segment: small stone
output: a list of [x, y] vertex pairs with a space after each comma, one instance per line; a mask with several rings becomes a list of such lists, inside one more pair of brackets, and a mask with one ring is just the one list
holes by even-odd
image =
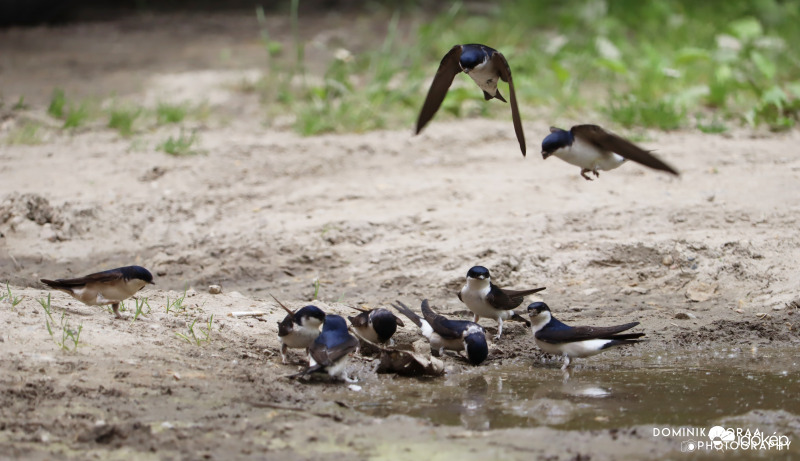
[[662, 265], [670, 267], [674, 262], [674, 258], [670, 255], [665, 255], [662, 259]]
[[222, 287], [219, 285], [210, 285], [208, 288], [209, 293], [212, 294], [218, 294], [222, 293]]
[[683, 320], [695, 319], [698, 317], [697, 316], [691, 313], [679, 312], [674, 315], [675, 320], [676, 319]]
[[694, 302], [701, 302], [709, 300], [717, 296], [716, 293], [718, 287], [718, 283], [709, 284], [702, 282], [695, 281], [690, 283], [687, 288], [685, 296], [690, 300]]

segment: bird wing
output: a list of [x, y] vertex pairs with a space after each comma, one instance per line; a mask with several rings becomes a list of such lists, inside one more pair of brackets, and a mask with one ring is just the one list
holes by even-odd
[[603, 150], [613, 152], [625, 158], [657, 170], [661, 170], [678, 176], [679, 172], [671, 166], [656, 157], [650, 152], [621, 137], [607, 131], [601, 127], [596, 125], [577, 125], [571, 128], [572, 134], [594, 145]]
[[456, 339], [461, 338], [466, 323], [470, 323], [471, 322], [449, 320], [445, 317], [434, 312], [430, 307], [426, 298], [422, 303], [421, 309], [425, 319], [431, 326], [434, 332], [435, 332], [445, 339]]
[[498, 309], [505, 310], [510, 310], [519, 306], [523, 301], [525, 296], [544, 290], [547, 287], [542, 287], [525, 290], [514, 290], [502, 289], [491, 284], [490, 292], [487, 295], [486, 300], [489, 304]]
[[526, 148], [525, 139], [513, 83], [510, 68], [504, 56], [500, 52], [496, 51], [491, 55], [492, 62], [500, 74], [500, 78], [509, 84], [510, 104], [512, 112], [512, 118], [517, 139], [523, 156], [526, 156]]
[[643, 336], [644, 333], [620, 335], [616, 336], [616, 334], [629, 329], [640, 324], [637, 322], [632, 322], [630, 323], [607, 327], [599, 327], [585, 326], [561, 328], [545, 328], [537, 332], [535, 336], [539, 340], [550, 343], [564, 343], [596, 339], [631, 339]]
[[359, 341], [353, 336], [347, 333], [347, 339], [331, 347], [327, 347], [323, 342], [314, 342], [309, 349], [309, 352], [312, 358], [316, 361], [318, 365], [327, 367], [334, 363], [345, 355], [346, 355], [355, 350], [359, 346]]
[[459, 63], [462, 49], [460, 45], [456, 45], [445, 55], [441, 62], [427, 95], [417, 121], [416, 134], [419, 134], [424, 127], [433, 117], [441, 105], [451, 85], [454, 78], [461, 70]]
[[60, 279], [54, 280], [41, 279], [41, 282], [53, 288], [61, 288], [81, 286], [91, 283], [102, 283], [120, 280], [124, 278], [122, 271], [115, 269], [101, 272], [88, 275], [83, 277], [70, 279]]
[[396, 301], [396, 304], [391, 304], [394, 308], [407, 317], [417, 326], [421, 328], [422, 327], [421, 318], [412, 311], [405, 305], [401, 301]]

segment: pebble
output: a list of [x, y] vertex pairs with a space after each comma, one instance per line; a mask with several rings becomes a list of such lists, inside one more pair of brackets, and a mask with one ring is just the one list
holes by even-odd
[[208, 288], [209, 293], [212, 294], [218, 294], [222, 293], [222, 287], [219, 285], [210, 285]]
[[662, 259], [662, 264], [665, 266], [671, 266], [674, 262], [674, 258], [670, 255], [665, 255]]
[[679, 312], [674, 315], [675, 320], [676, 319], [683, 320], [696, 319], [697, 317], [696, 315], [691, 313]]

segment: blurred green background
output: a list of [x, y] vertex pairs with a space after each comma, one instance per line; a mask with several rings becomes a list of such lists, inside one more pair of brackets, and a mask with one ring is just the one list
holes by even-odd
[[[305, 67], [290, 64], [288, 57], [303, 57], [303, 42], [296, 40], [291, 50], [269, 39], [269, 31], [262, 30], [266, 50], [273, 58], [261, 87], [262, 99], [274, 110], [290, 109], [297, 113], [296, 130], [302, 134], [369, 130], [398, 125], [411, 126], [442, 56], [456, 43], [482, 43], [498, 49], [508, 58], [524, 115], [550, 119], [569, 118], [585, 122], [600, 121], [627, 128], [696, 129], [706, 132], [722, 132], [740, 125], [782, 130], [795, 126], [800, 108], [800, 58], [794, 46], [800, 40], [800, 3], [792, 1], [762, 0], [695, 1], [579, 0], [550, 1], [511, 0], [499, 2], [437, 4], [436, 11], [412, 1], [371, 7], [390, 15], [384, 38], [369, 50], [353, 55], [343, 52], [327, 66], [323, 79], [306, 80], [302, 85], [288, 85]], [[482, 92], [460, 75], [436, 119], [474, 115], [508, 117], [508, 106], [494, 101], [483, 103]], [[293, 2], [287, 13], [298, 22], [298, 2]], [[410, 22], [411, 28], [397, 26]]]
[[[482, 43], [500, 50], [510, 63], [524, 119], [560, 123], [599, 123], [634, 132], [644, 127], [666, 130], [687, 129], [718, 134], [739, 126], [776, 131], [794, 128], [800, 112], [800, 56], [793, 45], [800, 42], [800, 1], [761, 0], [673, 0], [651, 1], [625, 0], [524, 0], [457, 2], [398, 0], [385, 2], [345, 0], [288, 0], [255, 4], [248, 1], [135, 1], [69, 0], [61, 5], [82, 5], [81, 21], [111, 9], [118, 15], [149, 17], [164, 12], [190, 12], [186, 20], [209, 19], [223, 7], [252, 18], [252, 37], [263, 49], [263, 77], [238, 89], [258, 96], [267, 125], [278, 116], [293, 114], [293, 130], [305, 135], [329, 132], [356, 132], [385, 128], [412, 127], [442, 56], [455, 44]], [[134, 105], [116, 106], [105, 114], [55, 88], [48, 112], [70, 129], [102, 117], [123, 136], [130, 136], [147, 116], [158, 123], [181, 123], [183, 115], [206, 111], [186, 107], [149, 109]], [[496, 101], [484, 102], [481, 91], [463, 74], [457, 78], [435, 120], [469, 117], [510, 118], [507, 105]], [[320, 52], [306, 43], [316, 30], [334, 23], [347, 29], [348, 40]], [[0, 6], [25, 5], [28, 12], [32, 3], [19, 0], [0, 0]], [[191, 137], [163, 148], [181, 153]], [[5, 101], [6, 107], [27, 108], [23, 96], [17, 102]], [[55, 0], [30, 0], [48, 5]], [[509, 90], [501, 83], [501, 94]]]

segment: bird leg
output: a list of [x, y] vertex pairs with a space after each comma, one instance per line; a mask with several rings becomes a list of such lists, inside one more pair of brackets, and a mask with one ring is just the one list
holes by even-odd
[[112, 309], [117, 319], [121, 319], [122, 317], [119, 311], [119, 303], [113, 303], [112, 305]]
[[568, 368], [570, 364], [570, 360], [569, 356], [565, 354], [564, 357], [564, 362], [562, 367], [561, 368], [562, 371], [566, 371]]
[[282, 364], [287, 364], [287, 358], [286, 354], [288, 349], [288, 347], [286, 344], [282, 344], [281, 346], [281, 350], [280, 351], [282, 360]]
[[[580, 173], [583, 178], [589, 181], [592, 181], [593, 179], [586, 175], [586, 173], [591, 172], [592, 172], [592, 170], [584, 168], [583, 168]], [[596, 172], [593, 173], [597, 174]]]
[[480, 318], [477, 314], [474, 314], [473, 318], [473, 322], [476, 323], [477, 323]]
[[495, 341], [499, 340], [502, 334], [503, 322], [502, 318], [498, 318], [498, 331], [494, 338]]
[[592, 171], [592, 173], [596, 176], [594, 177], [599, 178], [599, 173], [597, 169], [597, 167], [595, 167]]

